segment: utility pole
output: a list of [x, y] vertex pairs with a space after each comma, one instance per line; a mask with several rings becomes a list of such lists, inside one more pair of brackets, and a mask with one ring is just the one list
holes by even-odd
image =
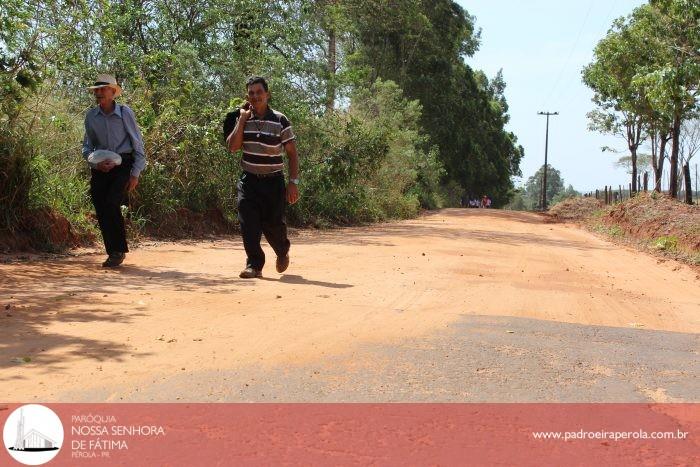
[[547, 199], [546, 195], [547, 189], [547, 171], [548, 139], [548, 135], [549, 119], [550, 115], [558, 115], [558, 112], [538, 112], [538, 115], [546, 115], [546, 131], [545, 154], [544, 168], [543, 179], [543, 183], [541, 201], [541, 205], [543, 211], [547, 209]]

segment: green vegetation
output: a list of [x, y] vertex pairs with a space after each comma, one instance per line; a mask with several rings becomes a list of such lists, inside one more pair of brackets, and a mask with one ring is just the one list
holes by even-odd
[[700, 264], [700, 209], [696, 206], [692, 206], [666, 196], [656, 196], [652, 193], [641, 193], [634, 197], [613, 205], [602, 206], [602, 202], [591, 197], [581, 197], [569, 199], [552, 207], [550, 213], [554, 219], [567, 222], [572, 221], [593, 231], [609, 238], [662, 257], [671, 258], [694, 265]]
[[290, 220], [297, 224], [355, 223], [414, 216], [421, 209], [458, 203], [464, 194], [490, 193], [496, 207], [509, 201], [523, 151], [514, 135], [503, 129], [509, 118], [501, 73], [491, 79], [465, 65], [463, 58], [474, 53], [480, 45], [473, 18], [453, 1], [390, 0], [304, 0], [260, 2], [251, 0], [39, 1], [5, 0], [0, 7], [0, 230], [28, 231], [27, 222], [39, 209], [62, 214], [78, 234], [94, 230], [87, 188], [89, 174], [80, 154], [83, 115], [93, 102], [86, 88], [100, 71], [114, 74], [126, 91], [120, 101], [133, 107], [143, 132], [149, 164], [129, 208], [132, 229], [140, 230], [159, 225], [184, 208], [195, 212], [221, 211], [228, 220], [235, 219], [235, 186], [239, 173], [238, 158], [224, 149], [221, 125], [224, 114], [242, 102], [246, 78], [253, 73], [269, 78], [273, 107], [288, 115], [297, 133], [302, 172], [301, 201], [290, 210]]
[[604, 234], [614, 238], [619, 238], [624, 236], [625, 234], [624, 230], [618, 225], [607, 225], [600, 222], [595, 222], [597, 223], [592, 224], [592, 230], [598, 233]]
[[[682, 159], [687, 163], [693, 150], [681, 155], [681, 131], [683, 123], [697, 117], [700, 76], [700, 3], [692, 0], [651, 0], [648, 4], [638, 7], [627, 17], [616, 20], [609, 32], [596, 46], [594, 61], [583, 70], [583, 80], [594, 92], [594, 102], [598, 108], [589, 114], [591, 129], [620, 136], [626, 141], [630, 155], [632, 191], [638, 191], [637, 182], [638, 149], [644, 140], [650, 140], [652, 150], [651, 163], [655, 178], [655, 190], [660, 191], [665, 159], [670, 161], [670, 192], [672, 197], [678, 197], [680, 167]], [[690, 189], [686, 187], [686, 201], [693, 202], [689, 198]], [[671, 146], [669, 155], [666, 147], [669, 142]]]
[[[519, 188], [513, 192], [512, 200], [506, 207], [506, 209], [515, 210], [533, 210], [540, 209], [542, 204], [541, 200], [544, 171], [544, 164], [534, 175], [528, 178], [523, 188]], [[548, 164], [547, 167], [547, 205], [551, 206], [567, 199], [581, 195], [570, 185], [565, 188], [564, 181], [561, 175], [560, 171]]]
[[652, 241], [652, 247], [657, 250], [668, 251], [676, 251], [678, 244], [678, 238], [675, 236], [662, 236]]

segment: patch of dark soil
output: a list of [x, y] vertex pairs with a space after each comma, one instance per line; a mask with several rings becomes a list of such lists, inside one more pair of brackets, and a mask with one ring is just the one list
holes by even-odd
[[202, 212], [197, 212], [184, 208], [180, 208], [171, 215], [157, 223], [148, 224], [144, 229], [144, 234], [149, 237], [173, 239], [194, 238], [205, 238], [230, 234], [237, 232], [238, 226], [237, 222], [233, 222], [226, 219], [222, 212], [217, 209], [212, 209]]
[[77, 232], [66, 217], [58, 213], [45, 208], [27, 211], [22, 217], [16, 228], [0, 232], [0, 251], [5, 253], [15, 251], [31, 252], [36, 251], [44, 251], [59, 252], [72, 248], [89, 244], [95, 241], [94, 235], [88, 232]]

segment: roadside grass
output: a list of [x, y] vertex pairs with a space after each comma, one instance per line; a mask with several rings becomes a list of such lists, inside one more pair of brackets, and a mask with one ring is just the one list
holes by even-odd
[[601, 222], [591, 223], [591, 228], [594, 232], [612, 237], [613, 238], [619, 238], [624, 237], [625, 233], [620, 226], [614, 225], [610, 226], [605, 224]]
[[663, 236], [656, 239], [651, 242], [651, 247], [657, 250], [675, 252], [678, 248], [678, 238], [672, 235], [670, 236]]

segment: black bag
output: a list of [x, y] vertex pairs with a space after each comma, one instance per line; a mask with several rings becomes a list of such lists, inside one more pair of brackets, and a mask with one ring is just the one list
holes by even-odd
[[231, 133], [234, 129], [237, 121], [240, 116], [240, 107], [232, 112], [227, 113], [223, 123], [223, 138], [224, 144], [226, 144], [226, 140]]

